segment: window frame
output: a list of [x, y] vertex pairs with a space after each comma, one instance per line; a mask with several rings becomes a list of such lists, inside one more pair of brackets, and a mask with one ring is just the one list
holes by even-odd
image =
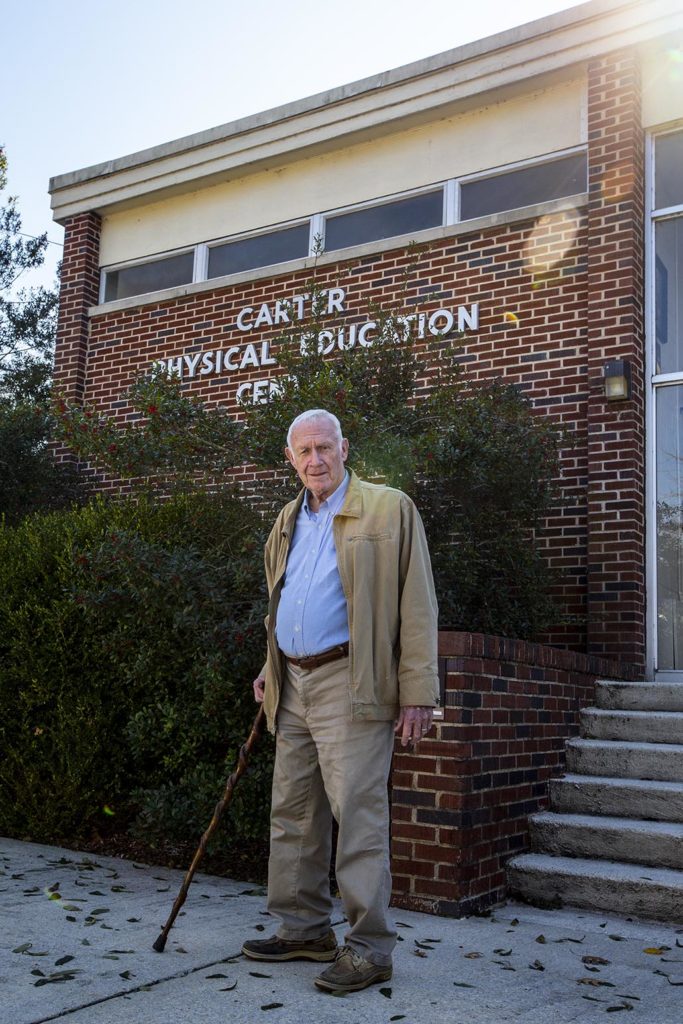
[[[232, 276], [230, 275], [219, 275], [212, 277], [208, 276], [209, 253], [211, 249], [227, 244], [239, 243], [250, 238], [265, 236], [292, 228], [302, 226], [313, 220], [313, 217], [302, 217], [294, 219], [239, 233], [210, 240], [204, 243], [207, 250], [206, 263], [204, 270], [205, 277], [197, 278], [197, 281], [211, 281], [218, 280], [223, 276]], [[278, 266], [291, 261], [280, 261], [273, 264], [263, 264], [238, 273], [248, 273], [252, 270], [259, 269], [263, 266]], [[307, 256], [311, 256], [311, 233], [309, 227], [309, 240]], [[295, 259], [308, 258], [306, 257], [295, 257]]]
[[[556, 162], [573, 155], [582, 154], [586, 156], [586, 169], [588, 174], [588, 152], [586, 143], [526, 160], [518, 161], [484, 171], [462, 176], [457, 179], [459, 193], [462, 186], [475, 181], [491, 180], [519, 170]], [[503, 210], [481, 216], [495, 216], [500, 213], [526, 208], [529, 204], [517, 207], [507, 207]], [[465, 219], [461, 217], [461, 202], [458, 206], [459, 223], [465, 223], [469, 220], [479, 219], [479, 217]], [[569, 199], [576, 195], [584, 195], [585, 191], [555, 198]]]
[[[192, 279], [187, 284], [194, 283], [197, 264], [197, 250], [202, 243], [194, 244], [131, 260], [100, 267], [99, 302], [105, 304], [122, 301], [122, 299], [105, 300], [106, 282], [107, 274], [130, 269], [139, 266], [147, 265], [165, 260], [192, 253], [194, 262], [193, 266]], [[164, 289], [156, 289], [151, 292], [142, 292], [138, 295], [149, 295]], [[128, 298], [136, 298], [138, 294], [127, 297]]]
[[324, 252], [342, 252], [348, 248], [353, 248], [357, 245], [372, 244], [376, 241], [382, 241], [402, 236], [398, 235], [388, 236], [384, 239], [376, 239], [371, 242], [359, 243], [330, 250], [325, 249], [327, 229], [327, 221], [334, 217], [341, 216], [351, 213], [361, 212], [365, 209], [377, 209], [421, 195], [442, 191], [442, 217], [441, 224], [418, 230], [430, 230], [434, 227], [443, 226], [444, 220], [446, 187], [448, 179], [409, 190], [390, 194], [326, 211], [321, 214], [323, 227], [322, 236], [323, 248]]

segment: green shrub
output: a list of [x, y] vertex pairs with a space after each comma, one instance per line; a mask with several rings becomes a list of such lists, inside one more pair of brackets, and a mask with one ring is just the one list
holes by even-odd
[[[206, 822], [256, 711], [250, 685], [263, 657], [262, 529], [252, 512], [229, 492], [217, 495], [180, 496], [163, 503], [127, 501], [111, 505], [100, 501], [79, 510], [28, 518], [18, 527], [0, 529], [0, 744], [0, 831], [44, 841], [77, 838], [112, 810], [152, 844], [168, 839], [194, 841]], [[271, 748], [265, 741], [250, 781], [238, 790], [231, 812], [233, 840], [266, 832]]]

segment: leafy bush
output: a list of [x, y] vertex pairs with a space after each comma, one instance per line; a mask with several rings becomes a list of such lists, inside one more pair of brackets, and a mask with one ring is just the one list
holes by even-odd
[[[78, 837], [113, 810], [152, 844], [172, 839], [194, 841], [205, 825], [255, 714], [250, 682], [261, 664], [263, 652], [262, 532], [259, 521], [231, 492], [214, 495], [179, 496], [163, 503], [125, 501], [110, 506], [100, 501], [78, 510], [31, 517], [15, 528], [0, 529], [0, 741], [4, 755], [0, 767], [0, 831], [44, 841]], [[231, 810], [233, 825], [221, 842], [264, 834], [268, 825], [270, 745], [264, 742], [250, 781], [238, 789]]]

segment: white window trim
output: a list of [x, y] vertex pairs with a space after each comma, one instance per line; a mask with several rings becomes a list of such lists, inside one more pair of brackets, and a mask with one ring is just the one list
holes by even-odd
[[646, 614], [646, 673], [661, 681], [683, 679], [683, 671], [658, 670], [657, 603], [658, 599], [657, 556], [657, 513], [656, 480], [657, 454], [656, 401], [658, 391], [664, 387], [683, 385], [683, 370], [662, 374], [655, 374], [656, 317], [655, 298], [655, 259], [656, 227], [661, 221], [683, 216], [683, 204], [659, 210], [654, 208], [655, 166], [655, 152], [656, 140], [664, 135], [681, 132], [683, 125], [647, 132], [645, 142], [645, 317], [646, 343], [645, 349], [646, 411], [646, 585], [647, 589]]
[[200, 243], [196, 246], [195, 253], [194, 267], [193, 274], [193, 282], [204, 281], [208, 279], [208, 270], [209, 246], [205, 243]]

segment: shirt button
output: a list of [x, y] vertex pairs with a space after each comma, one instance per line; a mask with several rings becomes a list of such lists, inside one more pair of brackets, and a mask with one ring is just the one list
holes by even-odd
[[298, 626], [299, 625], [295, 626], [295, 631], [298, 632], [300, 631], [300, 627]]

